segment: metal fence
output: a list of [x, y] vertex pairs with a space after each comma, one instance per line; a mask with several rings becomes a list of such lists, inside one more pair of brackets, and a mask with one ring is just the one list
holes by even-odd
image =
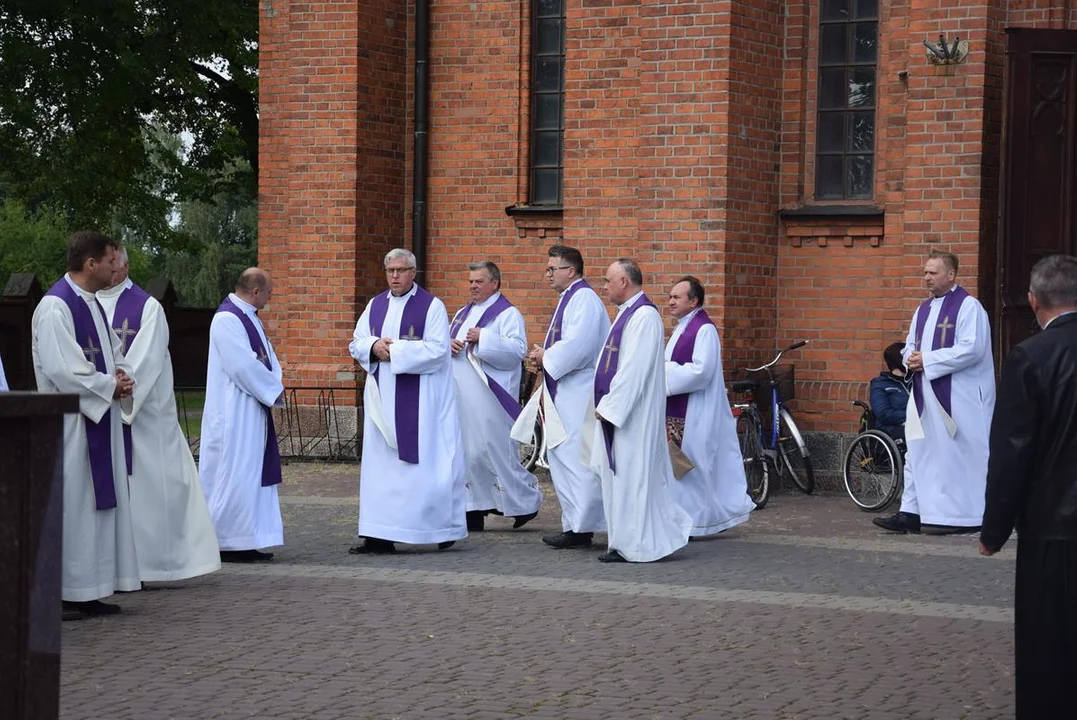
[[[281, 459], [355, 462], [359, 460], [359, 433], [354, 391], [321, 387], [294, 387], [286, 389], [284, 406], [274, 409], [274, 419]], [[205, 387], [179, 387], [175, 389], [178, 418], [192, 452], [197, 459], [200, 450], [201, 426], [205, 395]]]

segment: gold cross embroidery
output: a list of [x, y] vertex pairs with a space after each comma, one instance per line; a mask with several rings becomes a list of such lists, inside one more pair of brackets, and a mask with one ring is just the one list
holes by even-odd
[[414, 325], [409, 327], [409, 332], [407, 336], [400, 339], [404, 340], [421, 340], [421, 337], [415, 335], [415, 329]]
[[92, 336], [88, 336], [88, 346], [81, 348], [87, 360], [96, 366], [96, 355], [102, 354], [102, 350], [95, 346]]
[[268, 365], [268, 360], [269, 360], [268, 356], [264, 347], [260, 346], [258, 355], [257, 359], [264, 364]]
[[116, 333], [120, 336], [121, 343], [120, 348], [121, 354], [126, 355], [128, 339], [136, 335], [138, 331], [129, 328], [129, 319], [125, 318], [121, 326], [115, 329]]
[[612, 344], [612, 339], [610, 339], [607, 344], [603, 349], [607, 351], [604, 372], [608, 372], [611, 359], [612, 359], [612, 354], [618, 352], [620, 349]]
[[555, 326], [551, 328], [549, 335], [550, 339], [550, 345], [555, 344], [558, 340], [558, 336], [560, 333], [560, 327]]
[[956, 326], [948, 321], [950, 317], [946, 316], [941, 323], [937, 324], [937, 328], [941, 330], [940, 347], [945, 347], [946, 343], [947, 331], [954, 328]]

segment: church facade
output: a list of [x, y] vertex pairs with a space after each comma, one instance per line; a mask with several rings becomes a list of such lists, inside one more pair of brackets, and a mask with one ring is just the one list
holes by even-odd
[[[289, 385], [332, 387], [349, 394], [362, 380], [346, 349], [356, 320], [371, 295], [385, 288], [381, 257], [393, 246], [412, 246], [416, 182], [425, 190], [424, 283], [453, 310], [467, 302], [466, 263], [489, 258], [502, 267], [504, 292], [525, 314], [530, 342], [540, 342], [556, 301], [542, 273], [548, 246], [560, 242], [582, 248], [593, 283], [618, 256], [640, 261], [647, 291], [661, 306], [670, 285], [682, 274], [696, 274], [707, 287], [707, 309], [720, 328], [727, 371], [768, 360], [777, 349], [804, 338], [812, 342], [795, 353], [798, 421], [815, 431], [852, 431], [857, 415], [848, 402], [863, 397], [887, 344], [904, 340], [912, 312], [923, 296], [922, 265], [933, 247], [952, 251], [961, 258], [959, 281], [981, 300], [992, 317], [996, 357], [1029, 332], [1031, 317], [1024, 297], [1030, 265], [1043, 255], [1075, 250], [1077, 30], [1077, 7], [1067, 0], [715, 0], [653, 2], [635, 0], [264, 0], [261, 12], [260, 264], [275, 277], [268, 322]], [[415, 175], [415, 102], [416, 3], [429, 2], [429, 146], [425, 179]]]

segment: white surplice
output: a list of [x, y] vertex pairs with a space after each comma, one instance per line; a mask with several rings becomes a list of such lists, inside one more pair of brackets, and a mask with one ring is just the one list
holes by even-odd
[[[525, 324], [522, 314], [514, 307], [508, 307], [481, 330], [478, 343], [468, 344], [451, 360], [467, 465], [467, 511], [494, 509], [505, 516], [512, 517], [538, 512], [542, 497], [536, 478], [520, 464], [519, 444], [509, 436], [514, 421], [504, 409], [488, 386], [479, 369], [512, 397], [518, 400], [523, 358], [527, 351]], [[502, 296], [499, 291], [483, 302], [473, 305], [457, 331], [456, 338], [462, 341], [490, 306]]]
[[[368, 303], [357, 323], [348, 351], [368, 374], [364, 390], [364, 420], [360, 485], [358, 536], [425, 545], [466, 538], [466, 511], [465, 460], [450, 359], [447, 311], [440, 299], [434, 298], [429, 306], [422, 340], [402, 340], [399, 326], [405, 304], [417, 291], [415, 284], [409, 292], [399, 297], [390, 296], [380, 337], [394, 338], [388, 362], [371, 362], [371, 349], [379, 337], [371, 334], [370, 315], [372, 301]], [[399, 459], [395, 434], [396, 400], [396, 374], [420, 374], [418, 464], [410, 464]], [[380, 366], [377, 382], [371, 375]]]
[[[669, 485], [675, 482], [666, 439], [666, 402], [662, 321], [655, 307], [645, 306], [635, 311], [626, 324], [619, 344], [617, 371], [611, 382], [609, 393], [602, 398], [594, 410], [615, 427], [612, 449], [617, 468], [616, 474], [610, 469], [601, 423], [590, 423], [594, 430], [591, 459], [592, 469], [600, 475], [609, 546], [631, 562], [650, 562], [665, 557], [687, 544], [693, 522], [691, 517], [674, 499]], [[641, 292], [618, 307], [618, 316], [634, 304]]]
[[[989, 429], [995, 401], [995, 378], [988, 316], [980, 303], [970, 295], [961, 305], [955, 325], [956, 336], [952, 347], [933, 350], [934, 336], [944, 298], [933, 298], [921, 342], [924, 365], [924, 411], [919, 420], [924, 436], [918, 440], [910, 429], [916, 422], [916, 404], [910, 393], [906, 426], [907, 443], [901, 511], [918, 514], [923, 524], [969, 527], [981, 525], [985, 503], [986, 478], [989, 452]], [[952, 436], [941, 406], [934, 394], [930, 381], [950, 374], [952, 379], [951, 399], [952, 417], [957, 429]], [[914, 313], [904, 352], [905, 359], [915, 350], [916, 314]]]
[[[140, 588], [139, 570], [131, 516], [121, 422], [121, 405], [130, 405], [128, 398], [123, 403], [113, 400], [116, 385], [115, 370], [121, 368], [138, 383], [137, 378], [120, 353], [114, 336], [97, 306], [94, 294], [83, 290], [66, 276], [60, 282], [68, 282], [89, 306], [101, 344], [106, 348], [103, 355], [107, 373], [100, 373], [86, 357], [75, 334], [73, 317], [66, 303], [55, 296], [44, 296], [34, 312], [32, 323], [32, 356], [38, 392], [78, 394], [79, 414], [63, 416], [63, 497], [62, 600], [76, 602], [97, 600], [118, 591], [134, 591]], [[97, 423], [110, 410], [112, 464], [117, 505], [114, 509], [97, 510], [90, 466], [85, 417]]]
[[231, 293], [228, 297], [253, 323], [271, 362], [272, 370], [267, 368], [252, 349], [243, 322], [231, 312], [217, 312], [211, 323], [206, 395], [201, 428], [199, 474], [221, 551], [240, 551], [283, 545], [283, 526], [276, 486], [262, 487], [261, 478], [267, 430], [265, 407], [273, 405], [283, 393], [282, 370], [253, 306]]
[[696, 467], [670, 485], [674, 498], [693, 518], [692, 536], [703, 536], [719, 532], [747, 521], [755, 506], [748, 494], [742, 455], [724, 383], [719, 336], [714, 325], [705, 323], [697, 332], [691, 361], [682, 365], [671, 361], [674, 347], [698, 309], [680, 319], [667, 344], [665, 353], [666, 395], [689, 394], [681, 449]]
[[[132, 412], [123, 414], [123, 421], [132, 427], [133, 471], [129, 482], [133, 524], [141, 578], [145, 581], [175, 581], [207, 574], [220, 568], [219, 548], [194, 459], [178, 421], [174, 391], [173, 369], [168, 349], [169, 331], [163, 308], [158, 301], [151, 297], [146, 300], [141, 316], [139, 332], [127, 346], [125, 357], [138, 381], [134, 389]], [[125, 283], [97, 293], [111, 326], [119, 297], [133, 283], [128, 279]]]
[[[545, 351], [543, 357], [543, 372], [558, 382], [556, 397], [552, 403], [564, 429], [565, 440], [554, 447], [547, 447], [547, 456], [551, 477], [562, 511], [562, 530], [581, 533], [605, 531], [606, 527], [600, 480], [581, 455], [582, 432], [589, 431], [588, 414], [593, 404], [594, 367], [610, 325], [609, 317], [602, 301], [594, 291], [585, 288], [577, 291], [568, 301], [563, 314], [560, 336], [557, 342]], [[559, 295], [558, 306], [565, 302], [566, 289]], [[546, 335], [548, 340], [553, 323], [552, 319]], [[543, 399], [544, 404], [550, 402], [547, 394]]]

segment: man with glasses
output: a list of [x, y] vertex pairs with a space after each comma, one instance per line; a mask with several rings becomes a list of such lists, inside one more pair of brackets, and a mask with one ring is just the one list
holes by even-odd
[[466, 536], [465, 458], [452, 376], [448, 317], [443, 302], [415, 283], [416, 257], [406, 249], [391, 249], [384, 261], [389, 290], [372, 297], [358, 321], [348, 351], [368, 374], [364, 391], [364, 426], [361, 465], [358, 534], [364, 541], [348, 550], [353, 554], [387, 554], [396, 552], [395, 543], [434, 544], [444, 550]]
[[[545, 419], [548, 458], [552, 480], [562, 509], [562, 534], [543, 537], [543, 543], [558, 549], [591, 547], [594, 532], [606, 530], [599, 477], [581, 461], [581, 431], [585, 425], [594, 378], [594, 367], [610, 324], [609, 317], [600, 298], [583, 277], [584, 265], [581, 253], [575, 248], [556, 244], [549, 249], [546, 275], [552, 289], [559, 294], [558, 303], [542, 345], [535, 345], [528, 356], [532, 366], [544, 372], [544, 383], [529, 409], [540, 405]], [[522, 413], [512, 435], [518, 438], [533, 426], [534, 413]]]

